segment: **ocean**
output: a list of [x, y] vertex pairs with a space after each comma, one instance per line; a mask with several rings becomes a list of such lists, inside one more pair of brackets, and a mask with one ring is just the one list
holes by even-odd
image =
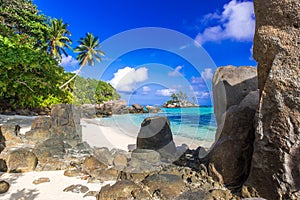
[[216, 123], [213, 111], [213, 107], [195, 107], [191, 108], [162, 108], [162, 112], [158, 113], [142, 114], [136, 114], [114, 115], [112, 117], [104, 118], [99, 118], [100, 124], [104, 126], [108, 126], [115, 127], [119, 128], [123, 133], [133, 137], [136, 137], [141, 125], [141, 124], [146, 117], [157, 116], [166, 116], [169, 118], [172, 132], [173, 135], [177, 135], [193, 139], [212, 142], [214, 141], [216, 129]]

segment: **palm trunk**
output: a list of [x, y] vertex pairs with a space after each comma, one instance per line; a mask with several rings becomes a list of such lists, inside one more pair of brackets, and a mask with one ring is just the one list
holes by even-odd
[[79, 69], [75, 74], [75, 75], [62, 85], [59, 87], [61, 89], [65, 87], [67, 85], [75, 78], [76, 78], [84, 66], [83, 64], [82, 67], [81, 65]]

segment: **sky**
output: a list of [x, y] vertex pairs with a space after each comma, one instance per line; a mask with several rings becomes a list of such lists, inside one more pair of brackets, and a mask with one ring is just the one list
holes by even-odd
[[[214, 71], [217, 67], [229, 65], [240, 66], [256, 66], [256, 62], [252, 57], [252, 44], [255, 26], [255, 19], [252, 1], [224, 0], [213, 1], [195, 0], [188, 0], [184, 1], [174, 0], [88, 0], [84, 1], [58, 0], [47, 1], [43, 0], [33, 0], [41, 12], [45, 15], [60, 19], [69, 24], [69, 29], [72, 34], [71, 38], [73, 42], [72, 47], [75, 48], [78, 43], [79, 38], [84, 37], [86, 33], [90, 32], [99, 37], [101, 44], [101, 50], [105, 52], [102, 62], [92, 66], [87, 66], [80, 72], [81, 76], [99, 79], [111, 83], [129, 104], [136, 103], [142, 104], [159, 105], [170, 99], [170, 94], [182, 91], [192, 100], [201, 105], [212, 105], [211, 85]], [[79, 67], [75, 53], [68, 51], [68, 56], [63, 58], [61, 65], [68, 71], [75, 72]]]

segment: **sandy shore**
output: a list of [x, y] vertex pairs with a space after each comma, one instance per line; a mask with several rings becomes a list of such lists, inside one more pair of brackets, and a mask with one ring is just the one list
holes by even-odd
[[[116, 148], [128, 151], [128, 144], [136, 144], [136, 135], [138, 134], [138, 130], [132, 129], [131, 132], [127, 132], [126, 130], [121, 127], [110, 127], [101, 125], [101, 123], [94, 120], [86, 119], [81, 119], [82, 129], [83, 140], [90, 144], [91, 146], [100, 147], [106, 147], [110, 149]], [[176, 146], [180, 146], [185, 143], [191, 149], [195, 149], [200, 146], [205, 147], [203, 148], [209, 149], [212, 143], [208, 141], [202, 141], [194, 139], [183, 137], [174, 134], [173, 138]], [[134, 134], [132, 131], [135, 131]]]
[[[62, 192], [65, 188], [71, 185], [81, 184], [89, 188], [89, 191], [100, 191], [101, 187], [107, 184], [112, 184], [116, 181], [107, 181], [103, 183], [89, 183], [85, 180], [81, 180], [80, 177], [67, 177], [63, 175], [64, 171], [44, 171], [42, 172], [13, 173], [2, 173], [0, 177], [1, 180], [5, 180], [10, 183], [10, 189], [5, 193], [0, 195], [0, 199], [15, 200], [83, 200], [95, 200], [95, 197], [83, 197], [85, 193]], [[37, 185], [33, 184], [33, 181], [38, 179], [39, 178], [46, 177], [50, 179], [50, 182], [42, 183]]]
[[[115, 182], [105, 182], [102, 184], [98, 183], [96, 184], [89, 183], [85, 180], [81, 180], [80, 177], [67, 177], [63, 175], [63, 171], [44, 171], [40, 172], [36, 172], [20, 173], [16, 174], [12, 173], [2, 173], [0, 176], [0, 180], [7, 180], [10, 184], [10, 188], [8, 192], [0, 195], [0, 199], [24, 200], [26, 199], [47, 200], [70, 199], [75, 200], [83, 199], [87, 200], [96, 198], [92, 197], [82, 197], [85, 195], [81, 193], [63, 192], [65, 188], [73, 184], [80, 184], [88, 187], [90, 191], [100, 191], [101, 187], [107, 184], [111, 184]], [[106, 147], [110, 149], [117, 148], [127, 151], [129, 144], [136, 144], [136, 136], [139, 130], [130, 130], [130, 134], [121, 128], [104, 126], [98, 120], [83, 119], [81, 120], [82, 130], [82, 134], [83, 140], [90, 144], [90, 146], [101, 147]], [[17, 123], [17, 121], [21, 120], [21, 135], [30, 130], [31, 124], [33, 117], [5, 116], [1, 115], [1, 124], [13, 121], [12, 122]], [[178, 136], [174, 136], [174, 140], [177, 147], [183, 144], [187, 145], [192, 149], [201, 146], [209, 148], [211, 144], [210, 142], [200, 141]], [[43, 183], [36, 185], [32, 183], [35, 180], [42, 177], [48, 177], [51, 182]]]

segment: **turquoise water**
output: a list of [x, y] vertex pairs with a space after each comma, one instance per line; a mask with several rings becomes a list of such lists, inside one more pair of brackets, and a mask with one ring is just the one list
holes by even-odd
[[177, 135], [190, 138], [199, 140], [212, 141], [214, 140], [216, 128], [216, 123], [215, 118], [213, 112], [213, 107], [197, 107], [193, 108], [162, 108], [162, 112], [154, 114], [135, 114], [115, 115], [111, 117], [107, 118], [103, 118], [99, 119], [101, 124], [105, 126], [110, 126], [117, 127], [125, 133], [131, 136], [136, 136], [143, 120], [147, 117], [159, 115], [160, 116], [166, 116], [169, 118], [173, 135]]

